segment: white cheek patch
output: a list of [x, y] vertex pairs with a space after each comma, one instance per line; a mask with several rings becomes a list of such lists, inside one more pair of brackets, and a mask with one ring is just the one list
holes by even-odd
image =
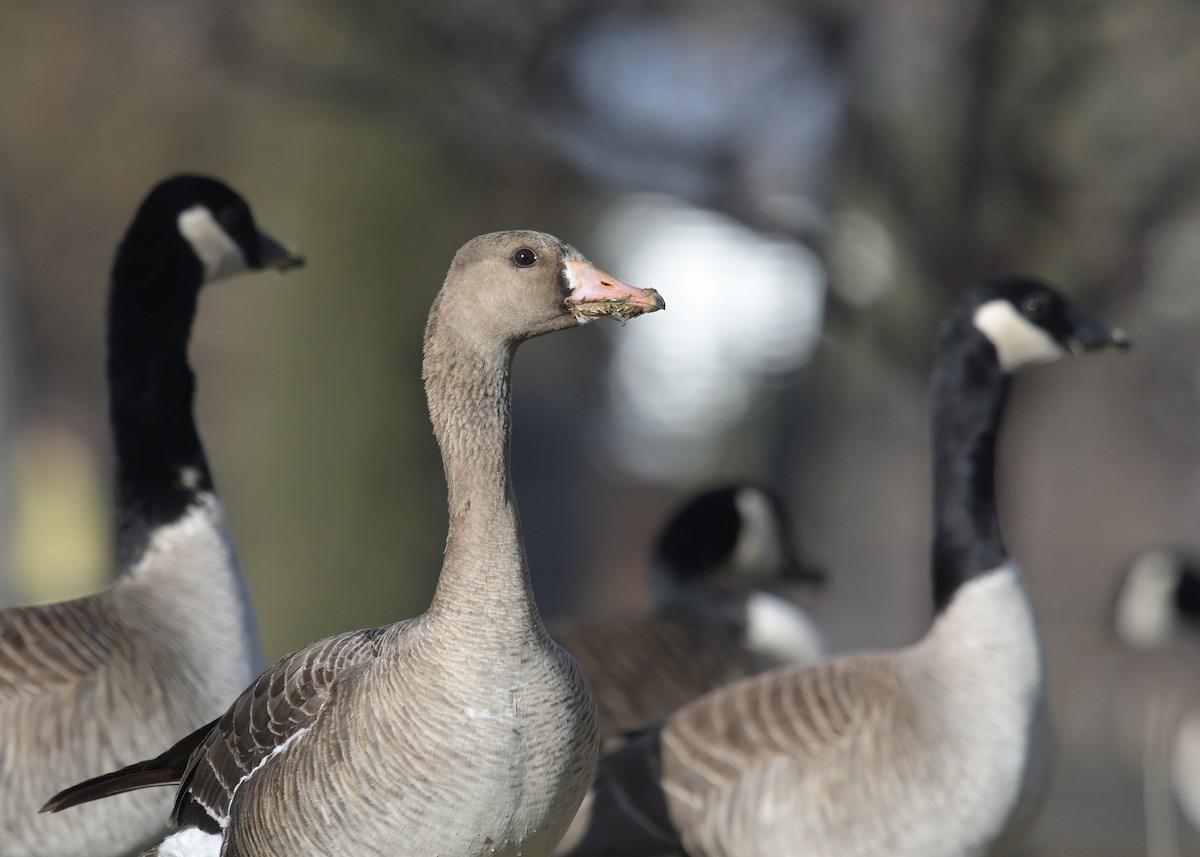
[[1028, 365], [1052, 362], [1066, 355], [1066, 350], [1060, 345], [1044, 330], [1024, 318], [1008, 300], [996, 299], [981, 305], [974, 314], [973, 323], [995, 347], [1001, 369], [1007, 374]]
[[772, 506], [768, 498], [761, 491], [751, 488], [744, 488], [735, 493], [734, 502], [741, 519], [739, 535], [732, 557], [735, 567], [740, 570], [755, 572], [777, 568], [783, 561], [782, 534]]
[[1123, 643], [1133, 648], [1145, 649], [1163, 645], [1172, 632], [1175, 624], [1173, 596], [1178, 580], [1176, 567], [1170, 554], [1164, 551], [1151, 551], [1141, 556], [1133, 565], [1121, 589], [1115, 613], [1115, 630]]
[[747, 601], [747, 642], [750, 648], [756, 652], [775, 658], [784, 663], [799, 663], [817, 660], [825, 655], [826, 647], [824, 636], [809, 616], [798, 606], [780, 597], [764, 592], [755, 592]]
[[178, 228], [204, 266], [206, 280], [211, 281], [247, 270], [247, 264], [243, 253], [226, 231], [219, 226], [208, 209], [201, 204], [180, 213], [178, 220]]

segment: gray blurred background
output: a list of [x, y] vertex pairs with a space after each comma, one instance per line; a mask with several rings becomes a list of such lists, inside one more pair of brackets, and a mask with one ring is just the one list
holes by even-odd
[[269, 658], [332, 632], [417, 614], [431, 594], [445, 532], [444, 487], [419, 383], [420, 339], [428, 306], [456, 247], [479, 231], [531, 227], [558, 233], [615, 276], [663, 291], [667, 313], [531, 342], [517, 357], [514, 472], [538, 599], [546, 615], [638, 609], [648, 545], [663, 514], [689, 490], [724, 478], [757, 477], [785, 493], [806, 552], [833, 577], [815, 610], [838, 650], [912, 642], [929, 623], [927, 377], [937, 323], [958, 289], [979, 274], [1036, 272], [1132, 335], [1136, 351], [1033, 371], [1015, 386], [1001, 456], [1002, 507], [1009, 545], [1024, 567], [1043, 629], [1061, 751], [1055, 786], [1029, 854], [1119, 855], [1144, 853], [1138, 767], [1145, 701], [1158, 682], [1200, 686], [1199, 654], [1171, 661], [1120, 653], [1104, 626], [1111, 591], [1128, 556], [1147, 543], [1200, 544], [1200, 7], [1190, 2], [779, 0], [440, 2], [181, 0], [3, 0], [0, 4], [0, 490], [1, 604], [64, 598], [102, 587], [111, 571], [108, 512], [110, 461], [102, 379], [102, 316], [110, 258], [139, 200], [156, 180], [183, 169], [220, 175], [248, 197], [262, 225], [307, 252], [304, 272], [221, 283], [205, 293], [193, 341], [200, 428], [246, 567]]

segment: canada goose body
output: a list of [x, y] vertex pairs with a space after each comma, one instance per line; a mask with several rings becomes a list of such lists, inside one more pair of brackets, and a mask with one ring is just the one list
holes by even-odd
[[960, 857], [1003, 850], [1032, 820], [1048, 769], [1049, 731], [1037, 632], [1017, 568], [1003, 548], [994, 496], [994, 447], [1010, 374], [1025, 365], [1124, 342], [1035, 281], [1014, 278], [982, 284], [965, 293], [943, 327], [933, 378], [934, 498], [933, 576], [936, 619], [924, 638], [906, 649], [840, 657], [811, 666], [779, 668], [706, 695], [601, 761], [588, 803], [590, 829], [565, 853], [631, 855], [685, 851], [692, 857], [761, 857], [784, 854], [837, 857]]
[[[1009, 566], [969, 585], [921, 643], [902, 652], [854, 656], [800, 670], [768, 673], [731, 686], [671, 719], [660, 737], [661, 765], [673, 827], [687, 833], [683, 842], [689, 854], [761, 855], [791, 853], [803, 842], [805, 853], [824, 855], [963, 855], [984, 853], [1001, 837], [1025, 787], [1039, 785], [1028, 758], [1031, 750], [1046, 751], [1045, 719], [1041, 717], [1041, 666], [1033, 620], [1014, 567]], [[744, 714], [774, 706], [797, 705], [798, 720]], [[988, 681], [979, 677], [974, 658], [984, 651], [995, 656]], [[753, 761], [730, 758], [730, 746], [753, 755]], [[789, 744], [813, 748], [811, 753], [792, 754]]]
[[558, 622], [551, 626], [551, 636], [580, 662], [596, 696], [601, 735], [607, 742], [657, 721], [709, 690], [782, 664], [813, 661], [824, 654], [824, 639], [815, 623], [794, 597], [798, 588], [821, 581], [823, 576], [798, 562], [781, 501], [772, 491], [754, 484], [742, 483], [705, 490], [694, 496], [672, 515], [658, 537], [652, 567], [653, 612], [643, 615]]
[[590, 780], [598, 750], [594, 702], [579, 668], [547, 635], [534, 603], [509, 473], [510, 373], [514, 348], [522, 340], [604, 315], [630, 317], [663, 307], [656, 292], [629, 287], [596, 270], [572, 248], [541, 232], [506, 232], [481, 236], [460, 248], [431, 312], [425, 338], [424, 374], [430, 411], [447, 478], [450, 523], [443, 566], [431, 608], [416, 619], [322, 640], [287, 656], [263, 673], [218, 721], [186, 738], [158, 758], [71, 789], [51, 801], [51, 810], [145, 785], [180, 784], [171, 823], [177, 830], [157, 847], [160, 855], [369, 855], [374, 854], [535, 855], [548, 853], [562, 834]]
[[185, 354], [199, 291], [206, 282], [249, 269], [292, 266], [301, 262], [256, 228], [247, 204], [229, 188], [212, 179], [183, 175], [160, 183], [142, 204], [119, 249], [112, 274], [108, 322], [108, 395], [115, 446], [118, 561], [122, 574], [112, 589], [74, 601], [0, 612], [0, 852], [7, 856], [118, 855], [151, 842], [161, 831], [169, 800], [155, 793], [127, 795], [108, 807], [89, 807], [75, 816], [46, 816], [37, 812], [47, 795], [69, 783], [141, 757], [222, 712], [261, 667], [255, 620], [219, 500], [216, 496], [192, 418], [193, 377]]

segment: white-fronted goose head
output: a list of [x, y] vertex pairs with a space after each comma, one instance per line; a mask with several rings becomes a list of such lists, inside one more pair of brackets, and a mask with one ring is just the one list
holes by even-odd
[[99, 857], [129, 853], [160, 836], [170, 801], [164, 794], [142, 793], [66, 817], [36, 814], [47, 793], [161, 749], [164, 743], [220, 714], [262, 667], [254, 616], [192, 416], [194, 379], [187, 360], [187, 346], [200, 289], [207, 282], [247, 270], [298, 265], [301, 260], [258, 229], [245, 200], [218, 180], [180, 175], [156, 186], [142, 203], [118, 250], [112, 271], [108, 313], [107, 395], [114, 438], [119, 581], [111, 590], [65, 603], [9, 609], [0, 614], [0, 850], [6, 855], [90, 854]]
[[579, 667], [547, 636], [534, 603], [509, 472], [511, 361], [519, 341], [605, 314], [626, 318], [663, 307], [657, 293], [626, 285], [596, 270], [571, 247], [542, 232], [501, 232], [476, 238], [459, 250], [431, 312], [425, 335], [424, 375], [430, 412], [448, 483], [450, 519], [445, 555], [432, 605], [420, 618], [318, 641], [283, 658], [259, 677], [223, 716], [158, 757], [65, 791], [46, 804], [50, 811], [148, 785], [179, 784], [170, 835], [160, 846], [159, 854], [274, 853], [340, 855], [385, 854], [547, 854], [564, 832], [591, 778], [597, 751], [595, 707]]
[[994, 472], [995, 443], [1011, 374], [1026, 366], [1085, 351], [1125, 346], [1124, 337], [1083, 314], [1042, 283], [1024, 277], [987, 282], [963, 293], [943, 326], [933, 373], [933, 575], [936, 618], [923, 640], [903, 650], [848, 655], [810, 666], [785, 667], [734, 683], [697, 700], [601, 761], [590, 797], [580, 814], [590, 820], [587, 831], [561, 848], [572, 855], [688, 853], [694, 857], [807, 854], [955, 857], [985, 854], [1018, 838], [1035, 814], [1049, 760], [1043, 677], [1036, 626], [1015, 565], [1003, 547], [996, 506]]

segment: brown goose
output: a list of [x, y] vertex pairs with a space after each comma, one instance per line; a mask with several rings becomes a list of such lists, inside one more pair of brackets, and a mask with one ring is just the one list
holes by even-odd
[[596, 696], [601, 735], [606, 747], [614, 746], [621, 736], [663, 718], [690, 700], [731, 681], [783, 664], [814, 661], [824, 654], [824, 638], [805, 610], [794, 599], [800, 589], [824, 581], [823, 575], [798, 561], [780, 497], [764, 486], [743, 482], [702, 491], [688, 500], [666, 523], [657, 541], [651, 571], [653, 612], [644, 615], [551, 624], [551, 636], [580, 662]]
[[142, 203], [119, 248], [112, 273], [108, 320], [108, 397], [115, 445], [117, 540], [121, 577], [110, 590], [75, 601], [0, 611], [0, 852], [7, 856], [116, 855], [150, 843], [162, 833], [170, 799], [155, 793], [133, 795], [68, 816], [37, 815], [47, 793], [143, 756], [222, 712], [262, 667], [255, 622], [230, 536], [192, 419], [193, 377], [185, 354], [199, 293], [204, 283], [249, 269], [294, 267], [302, 261], [257, 229], [248, 206], [234, 191], [212, 179], [182, 175], [160, 183]]
[[658, 293], [629, 286], [593, 268], [576, 250], [543, 233], [519, 231], [488, 234], [470, 241], [457, 253], [431, 312], [425, 336], [424, 377], [434, 431], [441, 450], [448, 485], [450, 522], [445, 557], [433, 603], [423, 616], [384, 627], [334, 636], [290, 654], [263, 673], [219, 720], [187, 737], [160, 757], [69, 790], [51, 800], [46, 809], [57, 810], [106, 795], [153, 785], [180, 784], [171, 823], [177, 830], [156, 849], [160, 855], [427, 855], [545, 855], [559, 840], [589, 783], [597, 752], [595, 707], [579, 667], [548, 637], [534, 604], [509, 469], [511, 363], [516, 345], [526, 339], [607, 315], [628, 318], [664, 307]]
[[769, 855], [936, 857], [979, 855], [1007, 846], [1032, 820], [1048, 768], [1048, 727], [1038, 635], [1020, 577], [1002, 542], [993, 484], [995, 443], [1011, 373], [1029, 364], [1048, 362], [1067, 354], [1126, 345], [1120, 331], [1109, 331], [1035, 280], [1012, 278], [984, 283], [965, 292], [943, 326], [933, 376], [934, 527], [932, 572], [936, 619], [924, 638], [906, 649], [841, 657], [807, 667], [786, 667], [735, 683], [696, 701], [601, 761], [588, 805], [589, 828], [566, 854], [644, 855], [683, 851], [694, 857], [765, 857]]

